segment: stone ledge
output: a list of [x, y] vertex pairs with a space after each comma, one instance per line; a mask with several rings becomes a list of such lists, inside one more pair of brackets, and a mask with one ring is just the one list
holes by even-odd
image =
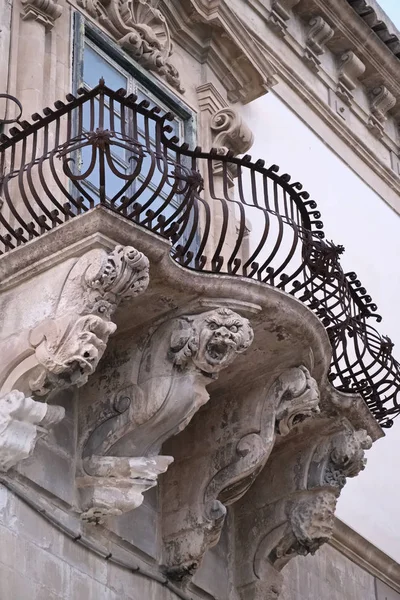
[[335, 523], [333, 537], [329, 543], [334, 548], [349, 559], [399, 593], [400, 593], [400, 564], [390, 557], [344, 523], [336, 518]]

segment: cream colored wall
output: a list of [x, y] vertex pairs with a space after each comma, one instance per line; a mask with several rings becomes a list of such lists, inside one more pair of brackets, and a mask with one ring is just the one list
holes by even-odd
[[[359, 176], [346, 165], [346, 155], [338, 156], [274, 93], [270, 93], [243, 108], [243, 115], [256, 136], [251, 152], [254, 159], [262, 157], [270, 164], [275, 163], [302, 183], [316, 201], [321, 211], [327, 239], [344, 245], [346, 249], [341, 261], [346, 272], [355, 270], [385, 318], [378, 327], [382, 333], [389, 335], [398, 348], [396, 356], [400, 360], [400, 323], [397, 306], [400, 293], [400, 280], [397, 263], [400, 252], [400, 217], [362, 180], [363, 172]], [[348, 481], [338, 505], [337, 516], [354, 529], [395, 559], [400, 562], [400, 538], [397, 525], [398, 509], [400, 502], [400, 471], [397, 466], [400, 443], [400, 418], [391, 430], [386, 430], [386, 437], [376, 442], [369, 452], [367, 469], [356, 478]]]

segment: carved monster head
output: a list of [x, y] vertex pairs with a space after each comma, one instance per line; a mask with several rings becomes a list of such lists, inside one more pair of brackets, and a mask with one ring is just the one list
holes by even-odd
[[248, 320], [227, 308], [219, 308], [191, 317], [186, 317], [180, 321], [181, 329], [173, 334], [171, 345], [171, 351], [175, 365], [184, 366], [191, 357], [193, 363], [200, 371], [211, 374], [217, 373], [231, 364], [237, 354], [244, 352], [250, 345], [253, 339], [253, 331]]
[[276, 412], [276, 428], [278, 433], [283, 436], [288, 434], [291, 429], [306, 419], [314, 415], [319, 413], [319, 401], [320, 397], [317, 382], [311, 376], [309, 372], [303, 365], [289, 370], [282, 375], [282, 386], [286, 388]]

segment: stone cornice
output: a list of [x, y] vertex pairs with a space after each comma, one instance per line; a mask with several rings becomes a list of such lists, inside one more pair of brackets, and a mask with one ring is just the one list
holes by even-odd
[[247, 26], [232, 9], [230, 3], [225, 0], [207, 3], [202, 0], [191, 0], [187, 3], [180, 0], [172, 0], [168, 2], [163, 1], [163, 11], [170, 26], [173, 39], [193, 56], [198, 61], [209, 65], [227, 91], [228, 101], [233, 102], [247, 103], [268, 92], [271, 87], [277, 83], [273, 69], [267, 64], [261, 60], [256, 46], [249, 33]]
[[334, 548], [349, 559], [399, 593], [400, 593], [400, 564], [391, 558], [336, 517], [333, 536], [329, 543]]
[[[400, 178], [397, 166], [398, 142], [396, 110], [399, 105], [389, 108], [382, 125], [384, 131], [371, 127], [372, 110], [371, 97], [373, 90], [387, 82], [386, 89], [397, 101], [399, 89], [398, 79], [399, 67], [398, 60], [378, 38], [373, 40], [388, 57], [392, 72], [386, 68], [385, 61], [381, 57], [380, 72], [374, 73], [369, 57], [373, 52], [373, 48], [367, 52], [370, 41], [366, 32], [362, 38], [360, 32], [356, 43], [351, 41], [355, 36], [347, 24], [340, 21], [339, 8], [334, 11], [330, 0], [326, 4], [317, 0], [310, 0], [307, 4], [309, 11], [298, 16], [296, 5], [292, 18], [292, 28], [288, 26], [284, 36], [267, 37], [266, 32], [270, 28], [269, 13], [264, 2], [257, 0], [249, 0], [259, 20], [255, 19], [252, 34], [257, 43], [260, 52], [290, 89], [278, 85], [275, 89], [276, 93], [313, 127], [312, 119], [308, 116], [311, 109], [323, 122], [313, 129], [341, 156], [344, 144], [356, 154], [348, 164], [393, 208], [399, 213]], [[335, 74], [323, 64], [312, 74], [313, 82], [297, 66], [304, 53], [304, 47], [292, 31], [293, 27], [306, 28], [305, 22], [310, 16], [311, 4], [335, 29], [335, 36], [329, 43], [327, 62], [332, 68], [333, 58], [337, 66]], [[358, 101], [353, 101], [349, 95], [347, 102], [340, 103], [338, 92], [342, 75], [341, 58], [344, 52], [350, 52], [353, 47], [356, 51], [358, 64], [353, 75], [354, 88], [350, 92]], [[355, 14], [345, 0], [339, 0], [350, 13], [346, 18], [359, 22], [353, 27], [367, 28], [366, 24]], [[306, 103], [304, 109], [295, 100], [296, 95]], [[330, 100], [320, 92], [324, 87], [330, 94]], [[330, 136], [319, 133], [326, 131], [326, 124], [329, 128]], [[283, 44], [287, 45], [292, 52], [283, 51]], [[367, 68], [363, 75], [360, 62]], [[341, 41], [336, 42], [337, 31]], [[338, 137], [332, 144], [333, 134]], [[381, 140], [373, 143], [373, 138]], [[374, 62], [380, 62], [378, 57]]]

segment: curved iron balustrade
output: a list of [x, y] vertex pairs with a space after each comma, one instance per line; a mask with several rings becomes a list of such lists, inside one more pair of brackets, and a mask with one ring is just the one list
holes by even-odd
[[22, 121], [0, 138], [1, 194], [5, 201], [0, 216], [0, 253], [7, 252], [68, 220], [101, 204], [159, 235], [172, 240], [172, 258], [188, 269], [251, 278], [280, 289], [296, 297], [314, 311], [327, 329], [333, 350], [330, 378], [336, 388], [345, 392], [359, 392], [382, 427], [390, 427], [399, 412], [400, 367], [392, 354], [393, 344], [370, 324], [372, 319], [380, 321], [376, 306], [354, 273], [343, 273], [339, 258], [344, 248], [325, 241], [321, 216], [315, 203], [299, 182], [292, 182], [289, 174], [280, 174], [277, 165], [266, 167], [264, 161], [251, 162], [250, 155], [238, 159], [221, 147], [204, 153], [199, 146], [192, 151], [173, 134], [173, 116], [121, 90], [112, 91], [102, 81], [91, 91], [80, 89], [77, 97], [68, 94], [66, 103], [56, 102], [54, 111], [49, 108], [32, 116], [33, 123]]

